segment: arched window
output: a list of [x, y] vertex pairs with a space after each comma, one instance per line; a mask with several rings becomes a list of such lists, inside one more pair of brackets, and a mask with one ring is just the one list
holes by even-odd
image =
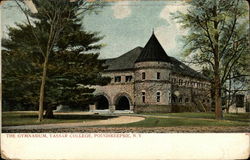
[[159, 91], [157, 91], [156, 96], [156, 101], [159, 102], [160, 102], [160, 100], [161, 96]]
[[188, 103], [189, 102], [189, 98], [185, 98], [185, 103]]

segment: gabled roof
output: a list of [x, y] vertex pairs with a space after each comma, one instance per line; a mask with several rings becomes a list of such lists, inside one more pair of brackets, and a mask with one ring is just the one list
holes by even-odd
[[108, 67], [105, 71], [114, 71], [125, 70], [129, 70], [134, 68], [134, 64], [137, 58], [140, 54], [143, 48], [141, 47], [136, 47], [128, 52], [116, 58], [110, 59], [106, 59], [105, 65], [109, 66]]
[[136, 62], [154, 61], [157, 61], [170, 62], [170, 58], [169, 57], [164, 50], [154, 34], [155, 33], [153, 33], [149, 40], [143, 49], [142, 52], [137, 59]]

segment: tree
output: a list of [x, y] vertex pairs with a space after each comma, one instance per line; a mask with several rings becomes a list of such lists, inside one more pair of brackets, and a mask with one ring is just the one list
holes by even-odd
[[228, 0], [230, 1], [222, 0], [194, 0], [190, 2], [189, 1], [190, 7], [187, 13], [180, 13], [180, 11], [176, 17], [181, 24], [182, 22], [184, 28], [189, 28], [190, 30], [188, 34], [185, 38], [187, 44], [186, 49], [185, 55], [192, 55], [192, 62], [199, 64], [208, 68], [211, 68], [212, 72], [212, 83], [215, 100], [215, 111], [216, 119], [221, 119], [222, 117], [221, 96], [222, 92], [222, 88], [227, 79], [235, 66], [242, 55], [246, 54], [249, 50], [248, 46], [247, 33], [247, 25], [246, 17], [247, 9], [245, 5], [245, 1], [239, 0]]
[[[95, 53], [100, 49], [102, 45], [96, 43], [103, 37], [98, 37], [97, 33], [85, 32], [81, 23], [83, 13], [90, 11], [100, 6], [98, 2], [93, 3], [89, 3], [83, 0], [72, 2], [65, 0], [56, 1], [48, 0], [43, 1], [35, 0], [34, 2], [38, 11], [37, 13], [32, 13], [26, 10], [16, 1], [19, 6], [27, 17], [28, 23], [22, 24], [17, 24], [17, 28], [9, 28], [9, 39], [3, 40], [4, 51], [3, 52], [4, 72], [3, 81], [7, 84], [11, 84], [15, 86], [22, 81], [19, 76], [27, 80], [33, 79], [33, 81], [22, 83], [20, 91], [24, 88], [29, 91], [30, 96], [29, 100], [19, 99], [26, 102], [32, 99], [34, 101], [39, 98], [39, 122], [43, 119], [44, 109], [46, 109], [46, 117], [53, 117], [52, 108], [58, 104], [77, 105], [84, 103], [89, 103], [90, 98], [94, 89], [87, 87], [93, 85], [104, 85], [109, 82], [109, 78], [105, 77], [101, 77], [100, 72], [105, 68], [102, 61], [97, 59], [99, 54]], [[16, 63], [23, 63], [27, 68], [19, 68]], [[31, 82], [34, 83], [35, 88], [29, 89]], [[16, 72], [10, 73], [10, 68]], [[37, 91], [40, 84], [40, 92]], [[28, 96], [24, 93], [23, 97]], [[12, 88], [12, 92], [16, 90]]]

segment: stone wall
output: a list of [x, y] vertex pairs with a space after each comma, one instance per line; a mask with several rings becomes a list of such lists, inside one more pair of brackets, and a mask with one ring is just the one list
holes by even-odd
[[[197, 79], [190, 77], [183, 76], [175, 74], [174, 73], [171, 77], [171, 85], [172, 83], [171, 91], [172, 93], [171, 104], [175, 106], [187, 106], [185, 110], [191, 110], [192, 107], [190, 108], [189, 106], [194, 106], [194, 107], [199, 109], [199, 111], [210, 111], [211, 109], [211, 99], [210, 86], [209, 82], [202, 80]], [[177, 111], [181, 111], [183, 109], [176, 109]]]
[[[134, 72], [132, 71], [123, 71], [119, 72], [107, 72], [103, 73], [103, 76], [107, 76], [111, 77], [111, 83], [105, 86], [95, 86], [95, 90], [96, 89], [94, 93], [96, 95], [105, 95], [107, 98], [109, 102], [111, 112], [115, 110], [115, 105], [119, 97], [124, 96], [129, 100], [130, 106], [130, 110], [133, 110], [134, 100]], [[125, 76], [130, 76], [130, 75], [132, 76], [132, 80], [128, 82], [125, 82]], [[115, 82], [114, 79], [115, 76], [121, 76], [121, 82]]]
[[137, 113], [167, 113], [171, 112], [171, 105], [145, 105], [141, 106], [135, 106], [134, 108], [134, 112]]
[[[104, 95], [109, 102], [109, 110], [113, 112], [116, 110], [115, 106], [119, 97], [124, 96], [129, 100], [130, 106], [130, 111], [141, 112], [172, 112], [205, 111], [210, 111], [211, 105], [210, 86], [209, 82], [191, 77], [176, 74], [171, 72], [171, 64], [164, 62], [140, 62], [135, 64], [134, 70], [120, 71], [114, 71], [104, 72], [102, 76], [107, 76], [111, 77], [111, 82], [106, 86], [95, 86], [96, 90], [94, 94], [99, 95]], [[121, 80], [118, 82], [114, 81], [116, 76], [120, 76]], [[145, 102], [142, 101], [142, 92], [145, 92]], [[126, 81], [126, 76], [132, 76], [132, 80]], [[161, 93], [160, 94], [160, 101], [157, 101], [157, 92]], [[142, 78], [142, 73], [145, 72], [145, 79]], [[160, 78], [157, 78], [157, 73], [160, 73]], [[175, 101], [173, 101], [173, 96], [175, 96]], [[91, 109], [94, 109], [93, 105]], [[135, 109], [134, 106], [138, 106]]]
[[[170, 64], [169, 64], [165, 62], [140, 62], [135, 64], [135, 105], [141, 106], [144, 105], [167, 105], [169, 104], [169, 100], [170, 90], [171, 86], [169, 82], [170, 68]], [[161, 93], [160, 94], [160, 101], [157, 101], [157, 92]], [[145, 102], [143, 102], [142, 97], [142, 93], [145, 92]], [[142, 74], [145, 73], [145, 79], [143, 79]], [[159, 73], [161, 77], [157, 78], [157, 77], [157, 73]]]

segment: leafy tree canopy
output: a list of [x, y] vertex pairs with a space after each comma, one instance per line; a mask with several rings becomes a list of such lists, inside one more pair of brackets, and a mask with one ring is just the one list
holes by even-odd
[[[50, 43], [51, 50], [49, 53], [49, 59], [47, 69], [44, 105], [45, 103], [45, 109], [49, 107], [54, 107], [60, 104], [72, 106], [81, 106], [89, 104], [94, 90], [91, 86], [96, 85], [106, 85], [110, 80], [110, 78], [99, 75], [105, 68], [104, 61], [98, 59], [99, 51], [102, 46], [99, 42], [103, 37], [98, 36], [98, 33], [85, 31], [82, 23], [83, 16], [79, 16], [85, 1], [81, 1], [72, 3], [67, 0], [54, 1], [50, 0], [38, 1], [34, 1], [37, 7], [38, 13], [27, 12], [32, 19], [32, 24], [26, 23], [22, 23], [16, 24], [16, 27], [10, 27], [8, 38], [3, 40], [3, 99], [13, 107], [18, 104], [33, 106], [38, 107], [39, 91], [43, 69], [44, 58], [48, 49], [48, 43]], [[86, 4], [85, 7], [88, 6], [90, 11], [96, 7]], [[58, 23], [51, 22], [57, 19]], [[55, 42], [51, 43], [52, 39]], [[55, 30], [54, 33], [50, 31]], [[60, 12], [60, 14], [55, 13]]]

